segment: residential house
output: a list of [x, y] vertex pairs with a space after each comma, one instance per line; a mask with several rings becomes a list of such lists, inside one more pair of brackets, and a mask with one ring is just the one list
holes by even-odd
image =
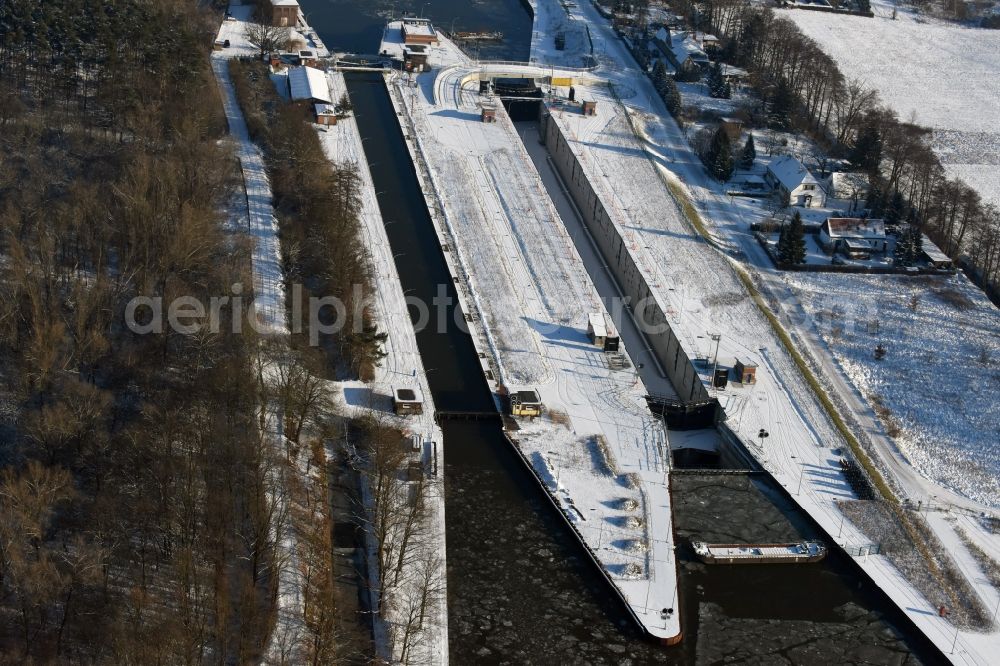
[[286, 27], [295, 27], [298, 21], [299, 5], [297, 0], [269, 0], [270, 4], [270, 16], [272, 25]]
[[666, 28], [662, 28], [654, 34], [653, 43], [675, 70], [679, 70], [689, 61], [703, 70], [707, 70], [711, 64], [707, 54], [687, 32], [672, 33]]
[[798, 159], [786, 155], [773, 160], [768, 166], [765, 175], [765, 180], [775, 190], [781, 203], [786, 206], [818, 207], [824, 205], [824, 193], [818, 181]]
[[698, 31], [693, 34], [693, 38], [700, 48], [709, 54], [719, 47], [720, 41], [717, 36], [700, 31]]
[[888, 245], [884, 221], [880, 219], [868, 218], [831, 218], [824, 221], [820, 228], [819, 241], [824, 250], [830, 254], [839, 254], [856, 259], [868, 259], [873, 254], [886, 253]]

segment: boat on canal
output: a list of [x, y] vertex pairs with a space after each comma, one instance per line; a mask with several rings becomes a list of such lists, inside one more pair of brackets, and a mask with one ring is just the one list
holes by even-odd
[[826, 556], [827, 547], [822, 543], [815, 540], [795, 543], [737, 544], [711, 544], [704, 542], [692, 542], [696, 556], [705, 564], [793, 564], [818, 562]]

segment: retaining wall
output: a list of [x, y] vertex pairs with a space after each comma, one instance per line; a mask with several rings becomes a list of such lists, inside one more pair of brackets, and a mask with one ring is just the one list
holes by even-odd
[[625, 242], [590, 182], [557, 123], [552, 121], [543, 106], [540, 131], [554, 163], [577, 207], [604, 260], [620, 285], [623, 295], [629, 298], [629, 306], [638, 322], [646, 324], [646, 337], [682, 401], [711, 399], [709, 394], [689, 357], [678, 340], [660, 303], [653, 295], [643, 275], [626, 246]]

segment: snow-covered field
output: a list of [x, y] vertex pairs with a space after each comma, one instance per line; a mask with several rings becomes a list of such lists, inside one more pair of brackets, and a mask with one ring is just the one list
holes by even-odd
[[1000, 76], [1000, 31], [965, 27], [900, 11], [897, 20], [891, 20], [889, 6], [875, 1], [876, 19], [794, 10], [783, 11], [781, 15], [795, 22], [804, 33], [815, 40], [837, 62], [845, 76], [855, 78], [878, 90], [882, 100], [895, 110], [901, 118], [935, 130], [934, 145], [951, 176], [964, 178], [988, 200], [1000, 203], [1000, 181], [995, 177], [1000, 151]]
[[[1000, 312], [964, 276], [916, 278], [908, 277], [793, 273], [789, 277], [807, 311], [851, 381], [873, 404], [885, 406], [884, 416], [902, 453], [926, 477], [983, 503], [1000, 508]], [[875, 349], [880, 343], [887, 350], [883, 359], [875, 360]]]

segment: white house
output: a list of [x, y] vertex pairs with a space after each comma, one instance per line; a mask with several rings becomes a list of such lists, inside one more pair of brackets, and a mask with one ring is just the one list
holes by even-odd
[[675, 70], [680, 70], [684, 63], [689, 61], [703, 69], [707, 69], [710, 65], [709, 57], [690, 34], [685, 32], [672, 33], [666, 28], [660, 28], [654, 36], [653, 42], [665, 57]]
[[305, 66], [290, 69], [288, 73], [288, 83], [291, 100], [307, 100], [317, 103], [332, 103], [327, 77], [324, 72], [315, 68]]
[[774, 189], [782, 203], [787, 206], [818, 207], [824, 205], [824, 193], [818, 181], [798, 159], [785, 155], [774, 160], [768, 165], [765, 175], [765, 180]]
[[884, 253], [887, 249], [887, 240], [884, 221], [880, 219], [866, 218], [827, 218], [820, 227], [819, 238], [820, 243], [825, 251], [830, 254], [840, 253], [851, 258], [866, 259], [874, 253]]

